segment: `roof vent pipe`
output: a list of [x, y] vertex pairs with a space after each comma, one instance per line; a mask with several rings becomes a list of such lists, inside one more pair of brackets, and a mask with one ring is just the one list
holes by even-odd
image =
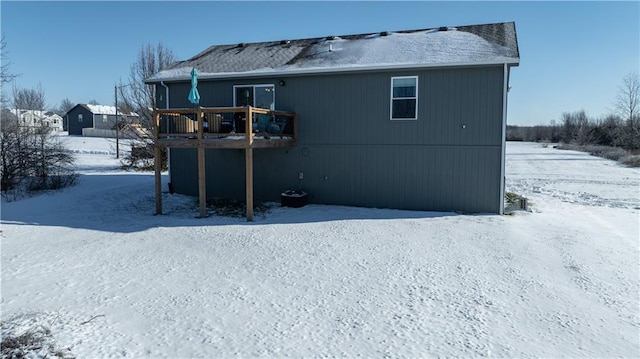
[[329, 44], [329, 52], [332, 52], [333, 51], [333, 47], [332, 44]]

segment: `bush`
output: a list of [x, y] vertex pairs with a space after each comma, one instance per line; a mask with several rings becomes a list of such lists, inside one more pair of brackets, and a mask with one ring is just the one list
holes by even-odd
[[564, 150], [571, 150], [589, 153], [591, 155], [611, 160], [613, 160], [630, 167], [640, 167], [640, 154], [632, 154], [631, 152], [618, 147], [601, 146], [593, 145], [560, 144], [557, 148]]
[[74, 358], [69, 349], [59, 349], [56, 345], [49, 328], [42, 325], [37, 325], [18, 335], [3, 331], [2, 336], [2, 341], [0, 345], [2, 358], [32, 358], [43, 357], [45, 358], [50, 356], [59, 358], [70, 359]]
[[73, 156], [60, 142], [57, 137], [52, 135], [51, 128], [45, 125], [41, 126], [23, 126], [16, 117], [12, 115], [10, 111], [3, 111], [0, 138], [0, 188], [3, 197], [7, 199], [19, 197], [25, 192], [63, 188], [74, 183], [76, 178], [73, 169]]
[[48, 190], [56, 190], [64, 188], [73, 185], [77, 181], [78, 175], [74, 173], [69, 174], [57, 175], [45, 177], [34, 178], [27, 181], [26, 190], [29, 192], [34, 192]]
[[627, 166], [632, 167], [640, 167], [640, 155], [632, 155], [634, 154], [623, 157], [619, 161]]
[[[154, 170], [154, 150], [155, 146], [154, 143], [146, 140], [140, 140], [136, 139], [131, 141], [131, 151], [129, 152], [122, 158], [121, 163], [122, 168], [126, 170], [130, 170], [147, 171]], [[167, 150], [162, 147], [161, 154], [161, 159], [162, 163], [161, 166], [162, 170], [166, 170], [168, 168], [167, 161]]]

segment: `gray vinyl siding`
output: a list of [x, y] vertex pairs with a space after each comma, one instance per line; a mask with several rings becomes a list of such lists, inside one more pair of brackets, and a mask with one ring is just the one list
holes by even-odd
[[[298, 188], [298, 172], [303, 172], [302, 189], [308, 192], [310, 202], [371, 207], [473, 212], [499, 212], [500, 194], [503, 70], [501, 66], [376, 72], [315, 76], [301, 76], [285, 78], [200, 81], [198, 85], [202, 106], [233, 106], [232, 85], [274, 83], [276, 91], [275, 109], [297, 112], [299, 120], [298, 146], [286, 149], [254, 149], [254, 196], [257, 201], [278, 201], [281, 191]], [[245, 199], [244, 150], [206, 150], [207, 197]], [[418, 120], [390, 120], [391, 76], [418, 76]], [[171, 149], [171, 183], [178, 193], [197, 195], [197, 165], [195, 149]], [[170, 107], [192, 107], [187, 99], [190, 82], [170, 84]], [[285, 80], [285, 86], [278, 86], [278, 80]]]
[[94, 124], [95, 124], [94, 128], [99, 129], [105, 129], [110, 130], [115, 129], [115, 115], [105, 115], [107, 116], [106, 123], [103, 118], [103, 114], [94, 114]]
[[[254, 198], [258, 201], [279, 201], [280, 193], [288, 189], [298, 189], [298, 173], [303, 171], [304, 177], [301, 188], [309, 193], [309, 202], [316, 203], [400, 209], [475, 212], [497, 212], [496, 200], [499, 196], [499, 172], [491, 169], [500, 166], [500, 150], [486, 147], [465, 147], [413, 146], [390, 149], [383, 146], [364, 146], [349, 148], [336, 146], [307, 147], [309, 154], [305, 157], [298, 151], [292, 150], [288, 153], [281, 149], [266, 149], [254, 150]], [[207, 198], [231, 198], [245, 200], [244, 154], [243, 150], [206, 150], [207, 170]], [[184, 176], [185, 172], [197, 166], [197, 155], [195, 149], [172, 149], [172, 181], [175, 189], [182, 189], [181, 193], [197, 196], [197, 176]], [[495, 183], [485, 190], [477, 190], [481, 183]]]
[[[68, 112], [68, 131], [69, 135], [82, 135], [82, 128], [93, 128], [93, 114], [82, 106], [77, 106]], [[82, 122], [78, 122], [78, 114], [82, 114], [83, 118]]]

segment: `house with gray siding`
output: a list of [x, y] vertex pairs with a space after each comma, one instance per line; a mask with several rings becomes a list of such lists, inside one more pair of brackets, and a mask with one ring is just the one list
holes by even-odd
[[[191, 69], [197, 68], [201, 108], [245, 106], [296, 113], [295, 141], [291, 146], [256, 148], [250, 157], [240, 149], [211, 146], [202, 151], [204, 185], [198, 186], [198, 151], [187, 144], [169, 149], [170, 184], [174, 192], [197, 196], [206, 190], [206, 198], [244, 199], [250, 189], [257, 201], [279, 201], [282, 191], [300, 188], [307, 192], [309, 203], [417, 210], [503, 213], [504, 206], [505, 140], [509, 77], [512, 67], [519, 65], [519, 53], [514, 22], [322, 37], [212, 46], [187, 60], [179, 62], [147, 79], [147, 83], [156, 85], [158, 111], [194, 108], [187, 98], [191, 87]], [[158, 119], [159, 131], [164, 124]]]
[[[107, 131], [115, 130], [116, 116], [116, 108], [113, 106], [87, 104], [78, 104], [69, 110], [65, 115], [69, 135], [83, 135], [83, 129], [104, 130], [109, 130], [101, 132], [105, 134], [111, 133]], [[118, 115], [120, 123], [130, 123], [138, 118], [137, 114], [130, 112], [124, 112], [118, 111]], [[100, 133], [100, 131], [92, 131], [95, 133]], [[107, 135], [103, 137], [111, 137]]]

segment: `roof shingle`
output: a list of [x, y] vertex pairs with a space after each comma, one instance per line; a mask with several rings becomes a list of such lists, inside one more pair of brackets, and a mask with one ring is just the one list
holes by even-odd
[[177, 62], [168, 69], [157, 73], [146, 81], [150, 83], [165, 81], [189, 80], [192, 67], [197, 68], [200, 78], [234, 77], [339, 71], [354, 71], [373, 68], [453, 65], [458, 64], [507, 63], [515, 65], [519, 64], [519, 54], [514, 22], [501, 23], [376, 33], [242, 44], [212, 46], [188, 60]]

